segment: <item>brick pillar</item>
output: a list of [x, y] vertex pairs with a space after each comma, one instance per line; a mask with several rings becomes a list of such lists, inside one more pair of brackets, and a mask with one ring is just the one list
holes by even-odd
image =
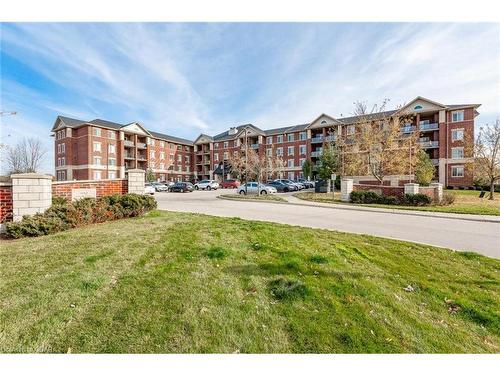
[[145, 171], [141, 169], [130, 169], [127, 171], [128, 177], [128, 193], [144, 194], [145, 190]]
[[341, 201], [348, 202], [350, 199], [350, 194], [353, 190], [353, 179], [342, 179], [341, 182]]
[[412, 194], [410, 195], [418, 194], [419, 192], [419, 184], [412, 183], [408, 183], [404, 185], [404, 194]]
[[12, 182], [13, 214], [13, 220], [17, 221], [21, 220], [23, 215], [32, 215], [43, 212], [51, 206], [52, 200], [52, 176], [33, 173], [26, 173], [24, 174], [15, 174], [11, 175]]
[[439, 183], [431, 183], [429, 186], [434, 188], [434, 198], [437, 203], [441, 202], [443, 197], [443, 184]]

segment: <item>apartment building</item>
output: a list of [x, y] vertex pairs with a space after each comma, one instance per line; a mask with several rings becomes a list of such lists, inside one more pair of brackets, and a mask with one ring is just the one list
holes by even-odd
[[52, 129], [55, 140], [55, 167], [57, 180], [90, 180], [124, 178], [127, 169], [151, 169], [156, 175], [158, 179], [165, 181], [189, 181], [193, 179], [193, 142], [188, 140], [150, 131], [138, 123], [120, 124], [98, 119], [90, 121], [85, 121], [62, 116], [58, 116]]
[[[85, 122], [59, 116], [54, 125], [53, 131], [56, 137], [56, 170], [58, 179], [121, 178], [128, 168], [152, 168], [160, 180], [192, 180], [229, 178], [227, 162], [233, 152], [243, 152], [248, 148], [269, 156], [279, 155], [284, 161], [282, 177], [293, 179], [302, 177], [302, 163], [308, 159], [312, 162], [315, 174], [325, 144], [355, 133], [359, 119], [355, 117], [335, 118], [326, 114], [321, 114], [309, 123], [264, 130], [252, 124], [238, 125], [214, 136], [202, 134], [192, 141], [148, 131], [138, 123], [122, 125], [100, 120]], [[402, 108], [384, 113], [396, 119], [403, 113], [411, 113], [412, 121], [402, 125], [401, 134], [417, 132], [421, 148], [427, 152], [436, 168], [435, 179], [449, 187], [471, 186], [473, 182], [472, 173], [466, 166], [470, 156], [466, 142], [472, 142], [474, 135], [474, 122], [479, 104], [458, 104], [446, 105], [419, 96]], [[355, 176], [358, 180], [369, 179], [369, 176]]]

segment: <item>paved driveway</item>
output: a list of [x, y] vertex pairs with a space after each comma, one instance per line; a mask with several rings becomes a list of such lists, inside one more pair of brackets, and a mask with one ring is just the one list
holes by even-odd
[[233, 201], [218, 199], [217, 195], [224, 193], [234, 193], [234, 191], [197, 191], [190, 193], [159, 193], [155, 194], [160, 209], [175, 211], [201, 213], [210, 215], [277, 222], [287, 224], [365, 234], [404, 240], [461, 250], [475, 251], [491, 257], [500, 258], [500, 223], [472, 221], [455, 218], [448, 218], [417, 216], [394, 213], [350, 210], [332, 207], [319, 207], [303, 205], [285, 204], [277, 204], [261, 202]]

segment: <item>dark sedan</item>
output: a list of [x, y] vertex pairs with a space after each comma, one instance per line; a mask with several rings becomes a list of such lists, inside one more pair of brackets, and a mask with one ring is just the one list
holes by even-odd
[[194, 190], [194, 186], [191, 183], [187, 182], [178, 182], [171, 186], [170, 188], [170, 192], [191, 192]]
[[296, 186], [288, 184], [283, 182], [277, 181], [271, 181], [266, 184], [266, 185], [274, 187], [279, 192], [287, 192], [294, 191], [298, 190]]

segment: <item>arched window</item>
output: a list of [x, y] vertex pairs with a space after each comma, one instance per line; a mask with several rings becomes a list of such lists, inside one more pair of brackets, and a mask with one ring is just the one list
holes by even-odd
[[413, 108], [416, 110], [418, 110], [424, 108], [420, 105], [418, 105]]
[[326, 124], [327, 123], [326, 120], [324, 120], [320, 122], [322, 123], [320, 124]]

